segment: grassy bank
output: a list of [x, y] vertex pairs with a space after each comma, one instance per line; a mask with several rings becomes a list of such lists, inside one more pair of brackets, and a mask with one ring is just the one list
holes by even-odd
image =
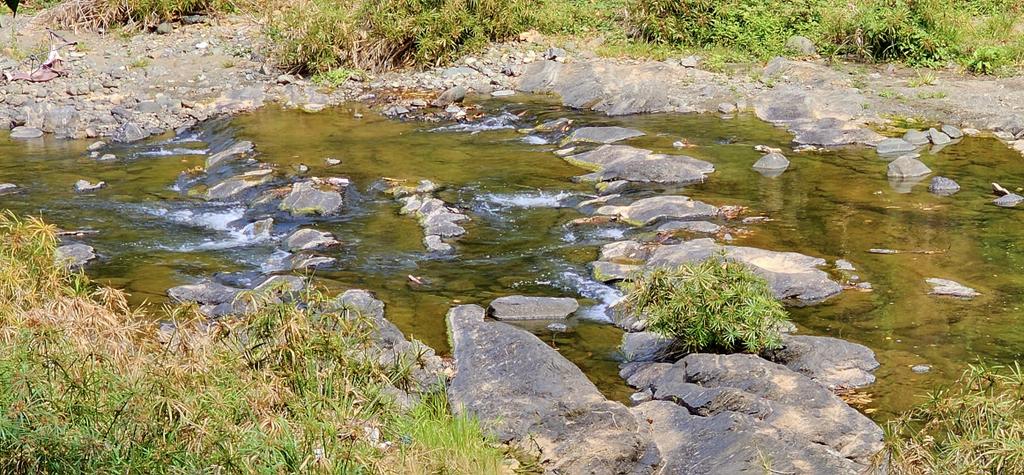
[[256, 16], [266, 27], [273, 55], [286, 67], [314, 74], [345, 68], [378, 71], [402, 66], [442, 64], [495, 41], [506, 41], [530, 29], [583, 41], [602, 37], [600, 52], [610, 55], [662, 57], [698, 52], [715, 62], [764, 60], [777, 55], [800, 55], [786, 44], [796, 34], [811, 39], [821, 55], [873, 62], [899, 61], [913, 66], [944, 67], [951, 63], [978, 74], [1012, 73], [1024, 64], [1024, 3], [1017, 0], [967, 0], [959, 3], [936, 0], [855, 0], [847, 3], [818, 0], [297, 0], [66, 0], [50, 14], [50, 22], [63, 26], [108, 27], [119, 25], [146, 28], [187, 14], [235, 12]]
[[54, 264], [55, 229], [37, 220], [20, 220], [7, 214], [0, 216], [0, 450], [0, 473], [499, 473], [503, 457], [473, 420], [450, 415], [443, 391], [427, 394], [417, 406], [407, 410], [398, 405], [388, 389], [406, 387], [405, 368], [383, 366], [365, 353], [374, 329], [372, 321], [343, 310], [330, 310], [326, 298], [312, 290], [304, 296], [311, 305], [303, 308], [252, 295], [256, 310], [246, 318], [209, 324], [191, 307], [170, 308], [165, 316], [177, 323], [175, 331], [161, 331], [148, 314], [128, 308], [121, 292], [95, 285], [84, 276]]

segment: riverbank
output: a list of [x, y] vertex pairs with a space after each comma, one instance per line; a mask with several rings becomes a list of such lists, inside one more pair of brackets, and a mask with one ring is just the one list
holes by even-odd
[[[763, 120], [790, 129], [798, 144], [833, 146], [853, 143], [874, 144], [883, 138], [874, 131], [889, 133], [941, 123], [993, 134], [1024, 154], [1024, 77], [979, 77], [934, 70], [914, 70], [897, 66], [776, 59], [764, 64], [731, 65], [728, 73], [706, 71], [699, 56], [681, 57], [659, 62], [597, 57], [594, 46], [581, 43], [564, 44], [540, 35], [523, 35], [524, 41], [495, 45], [446, 67], [386, 73], [373, 77], [355, 74], [327, 87], [277, 69], [267, 55], [260, 25], [243, 16], [196, 17], [154, 32], [130, 35], [61, 32], [68, 40], [80, 42], [78, 47], [62, 50], [69, 75], [44, 83], [12, 82], [0, 88], [0, 127], [25, 127], [19, 134], [33, 137], [37, 131], [75, 138], [109, 137], [119, 141], [133, 141], [161, 132], [189, 126], [208, 118], [239, 113], [274, 103], [313, 112], [351, 100], [363, 101], [394, 117], [438, 117], [472, 120], [473, 113], [433, 101], [443, 91], [452, 90], [448, 103], [466, 94], [502, 96], [515, 91], [557, 93], [568, 106], [595, 110], [612, 115], [651, 112], [754, 112]], [[47, 42], [45, 32], [33, 26], [32, 17], [23, 17], [7, 28], [20, 29], [17, 49], [25, 51]], [[16, 67], [17, 62], [7, 57], [4, 68]]]

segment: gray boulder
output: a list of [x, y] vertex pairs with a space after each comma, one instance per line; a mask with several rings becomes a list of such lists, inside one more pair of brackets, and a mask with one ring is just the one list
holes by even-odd
[[466, 96], [467, 92], [466, 88], [462, 86], [455, 86], [441, 93], [431, 104], [435, 107], [445, 107], [458, 102], [462, 102]]
[[639, 200], [629, 205], [623, 206], [603, 206], [597, 209], [597, 214], [618, 216], [622, 221], [637, 226], [649, 225], [661, 220], [670, 219], [681, 221], [690, 220], [700, 220], [717, 217], [719, 211], [717, 207], [682, 196], [657, 196]]
[[804, 36], [794, 35], [789, 38], [786, 43], [786, 49], [799, 55], [806, 56], [810, 56], [816, 54], [816, 48], [812, 40]]
[[948, 196], [957, 193], [960, 189], [959, 184], [953, 180], [942, 176], [935, 176], [930, 182], [928, 190], [935, 195]]
[[149, 133], [136, 124], [130, 122], [126, 122], [119, 127], [112, 135], [113, 140], [119, 142], [128, 143], [138, 141], [148, 137]]
[[306, 281], [302, 277], [291, 275], [275, 275], [268, 278], [252, 289], [254, 293], [261, 294], [265, 294], [272, 291], [281, 293], [290, 294], [296, 293], [302, 291], [306, 286]]
[[210, 170], [223, 163], [227, 163], [238, 159], [250, 153], [254, 150], [254, 144], [250, 141], [241, 141], [233, 144], [226, 149], [216, 153], [207, 158], [205, 168]]
[[80, 113], [72, 106], [62, 106], [56, 107], [48, 108], [44, 114], [42, 126], [43, 132], [52, 133], [58, 137], [73, 137], [76, 133], [80, 124]]
[[965, 135], [962, 130], [955, 126], [947, 124], [943, 124], [940, 128], [942, 132], [952, 139], [957, 139], [961, 138]]
[[454, 252], [454, 246], [444, 242], [441, 236], [437, 235], [426, 235], [423, 240], [424, 245], [428, 251], [441, 254], [448, 254]]
[[285, 246], [288, 250], [293, 252], [297, 251], [321, 249], [340, 244], [331, 233], [324, 232], [313, 229], [299, 229], [287, 237], [285, 241]]
[[641, 263], [649, 258], [652, 250], [651, 245], [632, 240], [626, 240], [606, 244], [601, 247], [599, 255], [601, 260], [606, 261], [629, 263]]
[[753, 169], [767, 176], [777, 176], [786, 170], [790, 166], [790, 161], [783, 155], [781, 153], [773, 152], [763, 156], [753, 165]]
[[831, 280], [828, 274], [818, 267], [826, 265], [826, 260], [791, 252], [779, 252], [747, 247], [723, 246], [708, 238], [690, 240], [681, 244], [660, 246], [654, 252], [650, 260], [646, 263], [646, 267], [675, 267], [688, 263], [700, 262], [724, 253], [725, 257], [745, 264], [754, 272], [767, 280], [776, 298], [783, 300], [793, 299], [806, 303], [812, 303], [824, 300], [840, 293], [843, 287]]
[[928, 144], [930, 140], [928, 133], [917, 130], [908, 130], [903, 137], [903, 141], [904, 140], [916, 146], [920, 146]]
[[32, 139], [42, 137], [43, 131], [37, 128], [23, 126], [19, 126], [12, 129], [10, 135], [10, 139]]
[[211, 281], [206, 281], [196, 284], [192, 284], [179, 286], [168, 289], [167, 294], [175, 303], [195, 302], [202, 305], [216, 305], [230, 303], [234, 300], [240, 290], [236, 288], [230, 287]]
[[878, 154], [885, 155], [903, 154], [905, 153], [912, 152], [916, 149], [915, 145], [903, 139], [895, 138], [891, 138], [880, 141], [876, 145], [876, 150]]
[[904, 156], [894, 160], [888, 164], [888, 169], [887, 173], [890, 178], [900, 179], [913, 178], [924, 176], [932, 172], [925, 164], [918, 160], [908, 156]]
[[943, 145], [948, 144], [952, 141], [950, 137], [944, 133], [932, 127], [927, 133], [931, 142], [935, 145]]
[[584, 127], [576, 130], [571, 133], [567, 140], [569, 142], [578, 142], [608, 144], [647, 135], [643, 132], [632, 128], [614, 127]]
[[1015, 207], [1024, 201], [1024, 197], [1014, 193], [1009, 193], [996, 199], [993, 202], [995, 205], [1006, 208], [1011, 208]]
[[84, 266], [97, 257], [93, 247], [83, 244], [71, 244], [61, 246], [56, 249], [55, 256], [56, 262], [70, 268], [79, 268]]
[[875, 379], [873, 372], [880, 366], [871, 350], [865, 346], [839, 339], [827, 337], [784, 334], [782, 338], [783, 347], [768, 353], [769, 359], [803, 375], [808, 377], [831, 390], [863, 387], [874, 383]]
[[623, 357], [625, 362], [629, 363], [644, 362], [665, 361], [677, 354], [677, 346], [674, 339], [657, 334], [653, 332], [645, 331], [641, 332], [628, 332], [624, 334], [619, 350]]
[[[691, 354], [672, 365], [654, 363], [654, 373], [649, 373], [642, 367], [630, 376], [630, 384], [640, 389], [651, 389], [655, 400], [670, 401], [684, 408], [692, 415], [707, 418], [731, 414], [751, 417], [754, 433], [760, 429], [783, 436], [794, 450], [805, 451], [812, 447], [828, 449], [817, 452], [823, 456], [830, 455], [833, 466], [865, 469], [883, 446], [883, 432], [876, 424], [849, 406], [822, 385], [783, 366], [749, 354], [716, 355], [710, 354]], [[770, 457], [773, 461], [784, 457]], [[757, 459], [745, 463], [759, 463]]]
[[577, 310], [579, 306], [576, 300], [571, 298], [539, 297], [521, 296], [505, 296], [494, 300], [489, 304], [488, 315], [499, 320], [508, 320], [513, 321], [528, 320], [564, 319]]
[[300, 182], [294, 184], [291, 191], [281, 202], [279, 208], [294, 215], [317, 215], [328, 216], [337, 214], [343, 203], [343, 196], [335, 190], [321, 190], [313, 182]]
[[591, 275], [594, 280], [605, 283], [616, 282], [626, 280], [633, 274], [642, 269], [642, 265], [624, 264], [615, 262], [601, 261], [595, 261], [590, 264], [591, 270]]
[[534, 335], [508, 324], [484, 321], [484, 309], [478, 306], [460, 306], [452, 309], [447, 316], [456, 374], [448, 386], [449, 399], [454, 413], [472, 415], [479, 419], [485, 430], [502, 443], [508, 443], [536, 457], [545, 473], [579, 474], [651, 474], [659, 461], [656, 449], [640, 424], [622, 404], [607, 400], [579, 369]]
[[932, 288], [930, 294], [935, 295], [950, 296], [966, 300], [971, 299], [981, 294], [976, 290], [954, 281], [945, 279], [935, 278], [930, 278], [925, 280]]

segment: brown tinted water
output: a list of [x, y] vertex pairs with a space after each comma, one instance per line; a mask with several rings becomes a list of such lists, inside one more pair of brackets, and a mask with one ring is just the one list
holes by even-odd
[[[65, 229], [94, 229], [100, 233], [80, 239], [96, 248], [102, 259], [88, 267], [89, 274], [132, 293], [135, 301], [163, 302], [165, 289], [218, 273], [255, 271], [275, 250], [274, 243], [244, 241], [230, 222], [242, 215], [239, 205], [214, 206], [193, 200], [171, 188], [180, 172], [203, 163], [206, 151], [236, 138], [255, 141], [261, 161], [275, 164], [281, 175], [297, 174], [299, 163], [310, 166], [309, 176], [345, 176], [353, 180], [355, 191], [340, 218], [315, 225], [333, 233], [345, 244], [331, 252], [339, 266], [315, 275], [330, 289], [367, 288], [388, 304], [388, 317], [407, 333], [447, 352], [444, 313], [454, 303], [485, 303], [505, 294], [568, 295], [583, 299], [584, 309], [564, 333], [535, 325], [530, 328], [577, 364], [610, 396], [621, 399], [630, 393], [618, 377], [616, 348], [622, 333], [601, 319], [601, 304], [614, 297], [612, 290], [587, 280], [586, 264], [596, 258], [598, 246], [635, 233], [621, 228], [567, 228], [565, 223], [582, 215], [573, 208], [593, 187], [570, 180], [583, 172], [552, 155], [555, 145], [529, 144], [516, 130], [434, 130], [446, 124], [404, 123], [385, 119], [354, 105], [316, 114], [268, 109], [228, 121], [205, 124], [196, 133], [113, 150], [119, 159], [108, 164], [86, 157], [87, 142], [44, 140], [16, 142], [0, 138], [0, 181], [21, 185], [20, 193], [0, 196], [0, 206], [25, 214], [39, 214]], [[736, 244], [852, 261], [860, 278], [873, 284], [874, 293], [847, 292], [822, 304], [790, 310], [803, 333], [835, 336], [870, 346], [882, 364], [871, 392], [876, 418], [883, 419], [913, 403], [918, 395], [957, 376], [967, 363], [980, 359], [1004, 363], [1019, 359], [1024, 343], [1021, 315], [1024, 254], [1017, 246], [1024, 227], [1019, 212], [990, 205], [989, 183], [1024, 184], [1024, 161], [994, 139], [970, 138], [922, 158], [937, 173], [957, 180], [964, 189], [952, 198], [929, 195], [926, 180], [901, 194], [885, 178], [886, 163], [869, 149], [854, 147], [823, 153], [787, 153], [793, 166], [778, 178], [764, 178], [749, 167], [760, 155], [752, 149], [756, 143], [788, 148], [790, 135], [750, 117], [724, 119], [709, 115], [657, 115], [611, 118], [566, 110], [536, 97], [484, 104], [494, 116], [508, 110], [521, 115], [520, 127], [559, 117], [573, 117], [577, 124], [630, 126], [649, 133], [630, 144], [673, 154], [672, 142], [684, 137], [698, 146], [684, 152], [718, 167], [707, 183], [682, 189], [682, 193], [718, 205], [735, 204], [750, 207], [749, 215], [770, 215], [772, 222], [744, 226], [751, 234], [736, 234]], [[473, 219], [452, 258], [431, 258], [424, 253], [416, 220], [398, 214], [398, 204], [374, 189], [381, 177], [434, 181], [445, 186], [441, 198], [462, 207]], [[927, 277], [953, 278], [983, 293], [973, 302], [928, 296]], [[80, 178], [108, 181], [109, 187], [93, 194], [75, 195], [71, 185]], [[938, 251], [930, 254], [867, 254], [870, 248]], [[914, 374], [909, 367], [922, 363], [934, 366], [930, 374]], [[325, 166], [326, 156], [343, 160], [337, 167]], [[425, 281], [425, 285], [412, 284], [410, 275]]]

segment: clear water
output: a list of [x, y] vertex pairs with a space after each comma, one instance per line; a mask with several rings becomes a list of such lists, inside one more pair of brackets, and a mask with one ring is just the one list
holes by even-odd
[[[447, 352], [444, 316], [450, 305], [481, 303], [509, 293], [580, 297], [585, 306], [566, 332], [555, 333], [538, 324], [528, 327], [581, 367], [608, 396], [623, 399], [630, 393], [617, 376], [617, 347], [622, 333], [603, 321], [602, 305], [615, 298], [615, 290], [588, 280], [586, 264], [596, 258], [599, 245], [636, 234], [621, 228], [569, 228], [567, 221], [583, 216], [573, 207], [593, 190], [570, 179], [584, 172], [553, 156], [555, 147], [502, 126], [512, 119], [507, 114], [482, 131], [440, 125], [391, 121], [355, 105], [315, 114], [268, 109], [227, 121], [206, 124], [194, 133], [115, 150], [119, 160], [107, 164], [87, 157], [87, 142], [44, 140], [23, 142], [0, 139], [0, 181], [19, 184], [21, 193], [0, 196], [0, 207], [42, 216], [65, 229], [93, 229], [99, 233], [78, 239], [95, 247], [102, 259], [88, 268], [90, 274], [108, 284], [128, 290], [136, 303], [165, 301], [165, 289], [221, 272], [253, 271], [276, 251], [275, 242], [247, 240], [234, 222], [244, 210], [237, 204], [214, 205], [187, 198], [172, 187], [179, 172], [204, 163], [206, 151], [238, 138], [253, 140], [261, 161], [274, 164], [280, 177], [296, 174], [300, 163], [311, 167], [308, 176], [343, 176], [352, 179], [356, 192], [339, 218], [316, 223], [316, 228], [333, 232], [344, 244], [329, 252], [340, 261], [337, 269], [316, 272], [317, 281], [331, 289], [367, 288], [387, 302], [389, 318], [407, 333]], [[825, 153], [787, 153], [793, 166], [779, 178], [764, 178], [749, 168], [758, 157], [756, 143], [788, 148], [789, 134], [746, 116], [732, 119], [693, 115], [650, 115], [615, 119], [565, 110], [541, 98], [483, 104], [493, 117], [508, 111], [520, 117], [519, 127], [568, 115], [580, 124], [633, 126], [649, 133], [630, 144], [670, 153], [674, 141], [684, 138], [697, 145], [684, 153], [714, 163], [718, 170], [706, 184], [673, 190], [715, 204], [749, 206], [748, 215], [770, 215], [772, 222], [742, 226], [750, 233], [734, 233], [738, 244], [853, 261], [860, 278], [875, 285], [872, 294], [849, 291], [821, 305], [792, 309], [792, 315], [803, 333], [835, 336], [868, 345], [883, 363], [872, 388], [874, 417], [884, 419], [914, 402], [917, 395], [954, 378], [971, 361], [1007, 362], [1020, 358], [1024, 340], [1021, 314], [1024, 254], [1017, 249], [1023, 226], [1019, 212], [992, 207], [988, 183], [1024, 184], [1024, 161], [994, 139], [971, 138], [922, 159], [937, 173], [957, 180], [964, 190], [950, 199], [930, 195], [925, 181], [901, 194], [885, 178], [886, 162], [867, 149], [853, 147]], [[372, 186], [382, 178], [429, 179], [445, 186], [439, 197], [464, 208], [473, 219], [452, 258], [427, 258], [421, 245], [422, 232], [414, 219], [398, 215], [398, 204]], [[927, 277], [949, 278], [978, 289], [983, 295], [971, 302], [928, 296]], [[110, 186], [93, 194], [76, 195], [71, 186], [80, 178], [106, 181]], [[872, 248], [940, 251], [932, 254], [875, 255], [865, 252]], [[912, 374], [911, 365], [932, 364], [932, 373]], [[324, 164], [327, 157], [343, 160], [334, 168]]]

